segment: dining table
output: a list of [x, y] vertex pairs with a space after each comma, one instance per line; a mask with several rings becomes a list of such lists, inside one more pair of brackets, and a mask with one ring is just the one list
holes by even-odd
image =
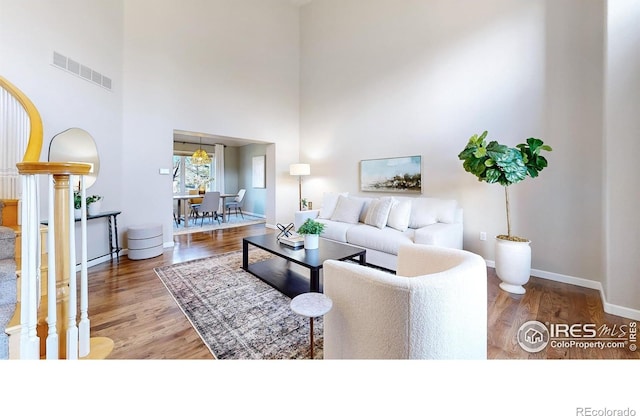
[[187, 194], [181, 194], [177, 195], [173, 195], [173, 199], [178, 201], [178, 211], [179, 215], [178, 220], [180, 223], [184, 219], [184, 228], [189, 227], [189, 213], [187, 212], [188, 206], [187, 201], [190, 199], [197, 198], [199, 195]]
[[[185, 194], [180, 194], [176, 195], [173, 195], [173, 199], [178, 201], [178, 211], [180, 215], [179, 220], [180, 221], [184, 220], [184, 226], [185, 228], [189, 227], [189, 220], [188, 205], [186, 201], [196, 198], [203, 197], [203, 195]], [[239, 195], [236, 193], [221, 193], [220, 197], [221, 201], [222, 213], [222, 223], [227, 222], [226, 209], [226, 199], [230, 198], [234, 198]]]

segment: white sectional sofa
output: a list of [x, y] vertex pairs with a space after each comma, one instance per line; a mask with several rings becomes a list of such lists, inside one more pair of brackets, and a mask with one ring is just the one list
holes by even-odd
[[294, 226], [296, 231], [307, 218], [312, 218], [327, 225], [320, 237], [361, 247], [367, 249], [367, 263], [387, 269], [395, 271], [397, 267], [397, 256], [399, 247], [404, 244], [421, 244], [462, 249], [463, 239], [463, 211], [456, 200], [424, 197], [391, 196], [387, 197], [369, 197], [351, 196], [345, 193], [324, 193], [321, 209], [295, 212]]

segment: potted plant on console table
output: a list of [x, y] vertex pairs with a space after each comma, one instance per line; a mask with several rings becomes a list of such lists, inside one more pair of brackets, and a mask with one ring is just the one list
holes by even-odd
[[78, 220], [81, 216], [81, 212], [82, 202], [81, 193], [78, 191], [74, 191], [74, 218]]
[[496, 236], [495, 257], [495, 265], [496, 273], [502, 281], [499, 287], [508, 292], [518, 294], [525, 294], [523, 285], [529, 281], [531, 265], [531, 255], [530, 240], [512, 235], [511, 230], [508, 189], [510, 185], [520, 182], [529, 177], [535, 178], [548, 164], [547, 160], [541, 155], [541, 151], [552, 151], [551, 147], [544, 144], [542, 140], [534, 138], [528, 138], [525, 143], [518, 144], [515, 148], [510, 148], [495, 141], [490, 141], [487, 145], [485, 138], [489, 132], [485, 131], [479, 136], [475, 133], [469, 140], [465, 148], [458, 156], [463, 162], [464, 169], [477, 177], [479, 181], [490, 183], [498, 183], [504, 186], [507, 222], [507, 235], [500, 235]]
[[304, 235], [304, 249], [317, 249], [319, 245], [319, 236], [324, 230], [325, 224], [321, 223], [310, 218], [308, 218], [299, 228], [297, 231], [299, 234]]
[[86, 200], [88, 215], [97, 215], [100, 213], [101, 209], [101, 201], [104, 197], [97, 195], [92, 195], [88, 197], [87, 196]]

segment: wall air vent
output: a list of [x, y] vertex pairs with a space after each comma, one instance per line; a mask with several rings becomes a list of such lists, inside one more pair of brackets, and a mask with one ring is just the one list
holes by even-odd
[[112, 90], [112, 79], [93, 69], [59, 53], [55, 51], [53, 53], [53, 66], [60, 68], [92, 83], [102, 87], [108, 90]]

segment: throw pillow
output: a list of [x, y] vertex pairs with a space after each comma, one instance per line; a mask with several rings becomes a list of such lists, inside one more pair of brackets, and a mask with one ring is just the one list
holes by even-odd
[[453, 223], [455, 220], [457, 201], [455, 200], [434, 198], [425, 197], [423, 198], [416, 198], [413, 202], [413, 206], [410, 221], [410, 228], [419, 228], [439, 222], [444, 223]]
[[457, 206], [457, 201], [450, 199], [434, 199], [434, 205], [438, 222], [449, 224], [454, 223], [456, 214]]
[[356, 224], [358, 223], [363, 204], [363, 200], [359, 198], [350, 198], [340, 194], [335, 209], [331, 217], [331, 220], [341, 222]]
[[389, 215], [387, 222], [387, 226], [393, 228], [402, 232], [406, 231], [409, 225], [412, 205], [411, 200], [403, 200], [401, 201], [394, 198], [392, 206], [390, 210]]
[[323, 193], [323, 200], [321, 208], [318, 217], [324, 219], [330, 219], [333, 214], [337, 204], [339, 196], [348, 196], [348, 192], [338, 193], [328, 192]]
[[393, 202], [393, 198], [388, 197], [372, 200], [368, 208], [364, 223], [382, 229], [387, 225], [387, 221], [389, 214]]

